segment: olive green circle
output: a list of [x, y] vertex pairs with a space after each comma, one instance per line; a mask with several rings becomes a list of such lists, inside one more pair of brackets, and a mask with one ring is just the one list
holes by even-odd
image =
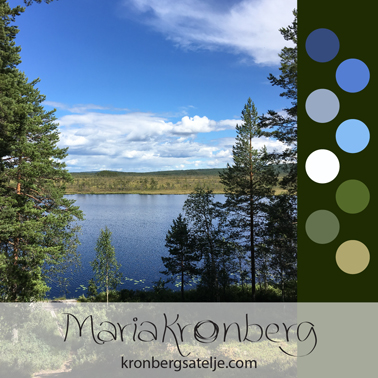
[[334, 240], [337, 236], [340, 229], [340, 225], [338, 220], [336, 216], [331, 212], [327, 210], [319, 210], [312, 213], [308, 218], [305, 225], [306, 232], [309, 238], [313, 241], [319, 244], [325, 244], [329, 243]]
[[356, 274], [360, 273], [365, 270], [368, 265], [370, 261], [370, 254], [368, 248], [362, 243], [356, 240], [350, 240], [341, 244], [337, 250], [336, 255], [336, 262], [341, 270], [348, 274]]
[[358, 213], [362, 211], [368, 206], [370, 199], [370, 194], [368, 189], [366, 185], [360, 181], [352, 179], [354, 180], [348, 180], [342, 183], [338, 188], [336, 192], [336, 201], [338, 205], [343, 211], [347, 213], [354, 214]]

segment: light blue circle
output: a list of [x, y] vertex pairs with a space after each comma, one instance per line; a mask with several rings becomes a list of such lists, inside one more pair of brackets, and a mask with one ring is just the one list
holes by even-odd
[[338, 67], [336, 73], [336, 80], [338, 84], [343, 90], [347, 92], [354, 93], [358, 92], [364, 89], [367, 85], [369, 81], [370, 77], [370, 73], [368, 68], [366, 64], [360, 60], [356, 59], [349, 59], [342, 62]]
[[340, 124], [336, 132], [336, 140], [340, 148], [345, 151], [349, 153], [357, 153], [365, 149], [369, 142], [370, 138], [370, 133], [368, 127], [362, 122], [356, 119], [349, 119]]

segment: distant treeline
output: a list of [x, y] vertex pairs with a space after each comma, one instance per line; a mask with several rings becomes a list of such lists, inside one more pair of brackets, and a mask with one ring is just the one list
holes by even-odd
[[[216, 168], [212, 169], [200, 169], [180, 170], [176, 170], [162, 171], [139, 173], [131, 172], [127, 172], [113, 171], [107, 170], [96, 172], [88, 172], [78, 173], [81, 175], [89, 175], [87, 176], [94, 175], [104, 177], [127, 176], [132, 176], [137, 174], [143, 176], [198, 176], [196, 175], [205, 176], [218, 176], [220, 171], [221, 173], [226, 169], [222, 168]], [[74, 176], [76, 173], [71, 174]]]
[[[133, 172], [119, 172], [106, 170], [97, 172], [87, 172], [71, 173], [74, 179], [74, 183], [66, 185], [66, 194], [91, 193], [95, 194], [116, 193], [132, 193], [155, 194], [188, 194], [194, 191], [195, 187], [199, 185], [207, 187], [215, 193], [224, 193], [224, 188], [219, 179], [219, 173], [225, 171], [222, 167], [212, 169], [202, 169], [188, 170], [166, 171], [139, 173]], [[282, 176], [284, 173], [284, 168], [280, 166], [275, 166]], [[277, 187], [276, 190], [278, 195], [282, 190]]]

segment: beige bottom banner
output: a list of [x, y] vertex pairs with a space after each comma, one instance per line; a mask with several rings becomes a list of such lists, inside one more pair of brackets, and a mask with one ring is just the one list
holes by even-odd
[[363, 369], [371, 373], [363, 376], [373, 376], [376, 351], [375, 340], [378, 331], [375, 323], [378, 313], [378, 304], [272, 303], [177, 303], [113, 303], [109, 304], [63, 303], [20, 303], [16, 304], [0, 304], [0, 377], [84, 377], [251, 377], [300, 377], [307, 378], [323, 376], [355, 377]]

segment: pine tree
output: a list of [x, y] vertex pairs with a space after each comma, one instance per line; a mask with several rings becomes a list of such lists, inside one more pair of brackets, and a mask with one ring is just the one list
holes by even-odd
[[266, 148], [259, 150], [254, 149], [252, 145], [253, 138], [259, 137], [261, 133], [258, 127], [258, 112], [250, 97], [242, 112], [242, 117], [243, 123], [236, 126], [236, 142], [233, 148], [233, 166], [227, 165], [226, 171], [220, 173], [220, 179], [225, 188], [226, 201], [225, 207], [230, 213], [230, 225], [233, 230], [231, 234], [234, 240], [240, 242], [249, 253], [250, 261], [250, 269], [252, 288], [252, 300], [255, 301], [256, 281], [256, 275], [255, 240], [254, 229], [258, 220], [261, 200], [273, 194], [273, 187], [277, 181], [277, 175], [273, 166], [269, 164]]
[[194, 191], [190, 194], [185, 202], [184, 207], [185, 214], [190, 223], [191, 232], [196, 236], [196, 249], [200, 252], [202, 257], [201, 278], [200, 286], [204, 287], [210, 301], [220, 301], [220, 296], [219, 288], [220, 282], [220, 264], [224, 255], [229, 253], [227, 248], [225, 239], [226, 233], [225, 227], [226, 223], [226, 213], [219, 202], [214, 201], [214, 196], [212, 190], [197, 186]]
[[4, 301], [25, 301], [42, 298], [48, 290], [49, 282], [65, 276], [67, 270], [81, 262], [76, 249], [78, 242], [76, 220], [84, 218], [78, 207], [73, 206], [74, 201], [64, 198], [65, 184], [73, 180], [62, 161], [67, 155], [67, 148], [63, 149], [58, 148], [59, 135], [53, 111], [45, 112], [41, 104], [46, 99], [35, 87], [39, 80], [29, 82], [23, 73], [18, 70], [17, 66], [20, 62], [20, 48], [14, 44], [18, 28], [12, 24], [17, 16], [25, 10], [20, 7], [10, 8], [6, 0], [0, 0], [0, 298]]
[[104, 231], [101, 229], [100, 235], [97, 241], [95, 250], [96, 254], [95, 259], [90, 264], [94, 272], [94, 276], [98, 289], [106, 289], [107, 304], [109, 297], [109, 290], [116, 290], [117, 286], [121, 284], [123, 275], [120, 271], [121, 265], [117, 262], [115, 254], [115, 248], [111, 244], [111, 232], [106, 226]]
[[286, 287], [289, 283], [296, 283], [297, 275], [297, 221], [296, 200], [295, 196], [286, 194], [272, 197], [265, 207], [265, 222], [262, 228], [262, 242], [266, 248], [268, 257], [268, 266], [273, 278], [273, 282], [279, 284], [282, 294], [282, 300], [285, 301]]
[[296, 282], [296, 204], [297, 182], [297, 10], [293, 10], [294, 20], [287, 28], [281, 28], [280, 31], [285, 40], [293, 42], [294, 47], [284, 47], [279, 55], [281, 59], [280, 74], [278, 78], [271, 74], [268, 78], [272, 85], [281, 87], [284, 91], [279, 95], [291, 101], [291, 106], [284, 109], [284, 115], [271, 110], [260, 118], [259, 127], [263, 135], [276, 138], [288, 147], [281, 153], [272, 154], [272, 158], [284, 165], [286, 173], [280, 182], [280, 186], [288, 191], [291, 196], [280, 196], [269, 203], [266, 211], [267, 219], [267, 224], [264, 231], [265, 235], [265, 254], [269, 256], [267, 259], [270, 272], [280, 284], [284, 299], [285, 291], [285, 282]]
[[284, 47], [279, 55], [281, 59], [280, 75], [278, 78], [271, 74], [268, 78], [272, 85], [281, 87], [284, 91], [279, 95], [291, 100], [291, 107], [283, 109], [284, 115], [278, 113], [270, 109], [267, 114], [260, 117], [260, 122], [259, 127], [262, 131], [262, 134], [269, 137], [273, 137], [284, 143], [288, 147], [281, 153], [277, 153], [275, 157], [277, 161], [286, 163], [286, 174], [279, 185], [294, 195], [297, 191], [297, 95], [297, 10], [293, 10], [294, 19], [293, 23], [286, 28], [281, 28], [280, 31], [286, 41], [293, 41], [294, 47]]
[[180, 213], [178, 218], [173, 220], [173, 224], [168, 232], [166, 236], [166, 242], [165, 246], [169, 249], [169, 257], [161, 257], [166, 270], [161, 272], [163, 274], [172, 276], [167, 282], [175, 282], [178, 277], [181, 283], [181, 297], [184, 302], [184, 286], [191, 279], [199, 273], [197, 266], [197, 263], [200, 259], [200, 255], [196, 252], [193, 237], [190, 233], [186, 219]]

